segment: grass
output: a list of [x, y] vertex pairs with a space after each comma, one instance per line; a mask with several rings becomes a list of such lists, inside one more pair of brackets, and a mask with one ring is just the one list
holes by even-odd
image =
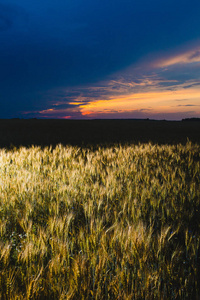
[[161, 145], [148, 143], [136, 145], [119, 145], [107, 147], [91, 148], [58, 145], [54, 148], [50, 147], [43, 148], [34, 146], [28, 148], [22, 147], [10, 150], [0, 149], [0, 299], [150, 299], [199, 299], [200, 295], [200, 180], [200, 145], [188, 142], [187, 144]]

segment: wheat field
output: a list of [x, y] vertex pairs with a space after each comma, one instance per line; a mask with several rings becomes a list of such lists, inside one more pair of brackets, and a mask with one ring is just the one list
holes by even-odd
[[154, 299], [199, 299], [200, 295], [200, 183], [200, 145], [189, 142], [184, 145], [180, 144], [174, 145], [141, 144], [135, 145], [114, 145], [109, 147], [85, 148], [73, 146], [40, 147], [0, 149], [0, 299]]

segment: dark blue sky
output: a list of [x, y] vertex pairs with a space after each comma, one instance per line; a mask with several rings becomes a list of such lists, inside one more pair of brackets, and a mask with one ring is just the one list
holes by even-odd
[[[200, 116], [200, 100], [198, 100], [198, 90], [200, 86], [200, 1], [169, 0], [165, 1], [155, 0], [64, 0], [53, 1], [49, 0], [0, 0], [0, 118], [24, 117], [77, 118], [96, 117], [105, 118], [147, 117], [177, 119], [190, 116]], [[146, 98], [149, 93], [152, 100], [152, 93], [163, 96], [166, 103], [158, 105], [154, 97], [152, 102]], [[179, 94], [178, 99], [169, 96], [169, 105], [166, 105], [168, 91]], [[192, 88], [193, 98], [188, 97], [189, 93], [184, 91]], [[137, 93], [140, 102], [134, 100]], [[196, 106], [195, 110], [190, 108]]]

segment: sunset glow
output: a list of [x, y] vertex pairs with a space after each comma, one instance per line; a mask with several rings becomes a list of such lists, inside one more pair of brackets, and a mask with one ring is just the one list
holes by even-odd
[[[163, 54], [163, 57], [149, 62], [144, 59], [146, 66], [141, 61], [139, 65], [122, 70], [120, 74], [114, 74], [106, 80], [90, 86], [82, 86], [64, 91], [66, 101], [54, 102], [53, 108], [38, 112], [42, 115], [59, 118], [66, 118], [66, 114], [74, 118], [156, 118], [154, 119], [164, 118], [174, 120], [186, 117], [200, 117], [200, 76], [199, 72], [200, 54], [200, 47], [192, 47], [188, 50], [183, 51], [181, 48], [173, 54], [167, 56]], [[143, 70], [141, 74], [140, 68]]]
[[[117, 98], [112, 98], [112, 97], [108, 100], [100, 100], [91, 102], [85, 105], [80, 105], [80, 110], [83, 115], [89, 115], [101, 113], [105, 114], [115, 112], [117, 107], [117, 111], [122, 112], [131, 112], [136, 110], [151, 111], [151, 113], [166, 112], [170, 113], [172, 112], [174, 113], [180, 111], [180, 106], [182, 111], [187, 111], [189, 107], [194, 107], [195, 114], [200, 114], [200, 101], [199, 103], [200, 95], [200, 90], [196, 89], [189, 89], [191, 90], [169, 91], [160, 92], [144, 93], [133, 94], [126, 96], [121, 96]], [[189, 104], [187, 104], [189, 100]]]
[[48, 1], [48, 5], [43, 1], [9, 0], [2, 0], [0, 6], [0, 38], [1, 42], [0, 53], [0, 118], [51, 118], [74, 119], [109, 118], [150, 118], [176, 120], [184, 118], [200, 117], [200, 45], [199, 32], [200, 20], [199, 16], [200, 2], [196, 1], [190, 5], [185, 1], [176, 0], [160, 1], [154, 0], [132, 1], [128, 0], [108, 1]]

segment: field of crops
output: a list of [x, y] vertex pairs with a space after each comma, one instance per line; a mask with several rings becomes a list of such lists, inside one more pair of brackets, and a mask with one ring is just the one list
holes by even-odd
[[189, 142], [185, 145], [168, 145], [146, 144], [91, 148], [83, 148], [59, 145], [54, 148], [48, 147], [44, 148], [36, 147], [8, 150], [4, 149], [0, 150], [0, 299], [115, 299], [200, 299], [200, 145]]

